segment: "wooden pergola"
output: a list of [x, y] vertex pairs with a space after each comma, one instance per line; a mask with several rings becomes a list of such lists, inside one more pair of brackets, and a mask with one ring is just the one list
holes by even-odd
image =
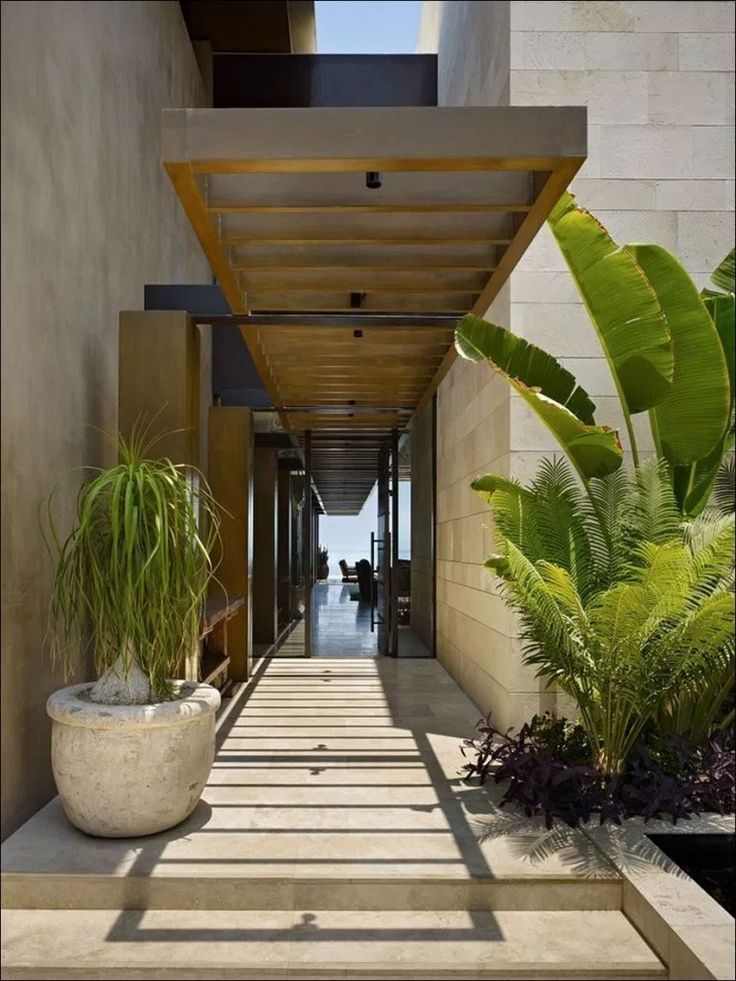
[[311, 431], [312, 477], [327, 513], [357, 514], [375, 481], [378, 454], [392, 431], [405, 428], [415, 410], [428, 402], [454, 360], [453, 331], [456, 320], [469, 310], [483, 316], [585, 158], [587, 125], [585, 108], [491, 107], [453, 108], [204, 109], [164, 111], [163, 162], [286, 431]]

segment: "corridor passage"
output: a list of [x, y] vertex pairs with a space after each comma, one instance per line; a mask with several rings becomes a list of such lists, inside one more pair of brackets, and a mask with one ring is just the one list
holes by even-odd
[[357, 584], [318, 582], [312, 588], [312, 651], [314, 656], [343, 657], [374, 657], [377, 652], [377, 633], [371, 631], [371, 605], [361, 598], [351, 600], [351, 594], [360, 597]]
[[494, 805], [494, 791], [463, 785], [459, 777], [461, 739], [471, 734], [478, 712], [436, 661], [377, 658], [317, 658], [262, 661], [249, 688], [226, 706], [220, 725], [221, 744], [203, 797], [188, 821], [168, 832], [142, 839], [95, 840], [70, 827], [55, 799], [6, 842], [3, 851], [5, 902], [18, 908], [5, 911], [8, 959], [14, 965], [41, 964], [38, 973], [14, 973], [8, 978], [317, 978], [598, 978], [665, 977], [662, 966], [621, 913], [621, 880], [582, 832], [559, 826], [548, 832], [541, 823]]

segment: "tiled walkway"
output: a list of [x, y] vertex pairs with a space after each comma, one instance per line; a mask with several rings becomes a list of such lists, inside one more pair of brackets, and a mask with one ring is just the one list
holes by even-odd
[[83, 836], [68, 825], [54, 801], [4, 845], [5, 863], [49, 873], [108, 874], [133, 878], [143, 874], [163, 883], [194, 876], [203, 889], [226, 890], [228, 879], [252, 890], [254, 882], [272, 880], [292, 885], [294, 880], [344, 882], [366, 879], [419, 883], [427, 879], [460, 885], [507, 876], [563, 878], [608, 875], [581, 833], [557, 830], [551, 839], [541, 824], [498, 809], [493, 802], [494, 790], [467, 786], [460, 780], [460, 742], [472, 733], [478, 712], [440, 665], [434, 660], [352, 659], [316, 659], [263, 661], [250, 691], [232, 701], [221, 722], [218, 753], [200, 804], [187, 822], [169, 832], [137, 840], [104, 841]]
[[370, 604], [362, 600], [351, 600], [351, 592], [357, 592], [357, 585], [319, 582], [315, 584], [312, 591], [312, 650], [314, 656], [343, 657], [374, 657], [377, 652], [377, 633], [371, 631], [371, 613]]
[[172, 831], [142, 839], [106, 841], [85, 836], [69, 826], [55, 800], [6, 842], [3, 850], [5, 906], [5, 967], [3, 978], [227, 979], [268, 978], [601, 978], [664, 977], [661, 965], [620, 912], [621, 883], [613, 868], [580, 832], [560, 828], [548, 833], [538, 823], [495, 807], [492, 792], [461, 784], [459, 741], [471, 733], [478, 712], [435, 660], [316, 658], [262, 662], [257, 679], [229, 705], [219, 727], [221, 744], [203, 798], [188, 821]]

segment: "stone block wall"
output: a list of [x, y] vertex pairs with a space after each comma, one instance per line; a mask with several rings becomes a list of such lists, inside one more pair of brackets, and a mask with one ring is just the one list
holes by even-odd
[[[619, 243], [656, 242], [676, 254], [701, 286], [734, 243], [734, 2], [547, 2], [512, 2], [510, 14], [510, 102], [515, 105], [579, 104], [588, 106], [589, 157], [571, 187], [579, 203], [593, 211]], [[551, 233], [545, 228], [537, 237], [511, 278], [510, 328], [556, 354], [586, 388], [598, 407], [597, 420], [619, 427], [625, 448], [628, 442], [611, 377], [574, 286]], [[533, 473], [541, 455], [557, 446], [520, 400], [513, 399], [511, 417], [514, 476], [525, 479]], [[646, 451], [650, 447], [648, 419], [642, 414], [634, 420], [637, 444]]]
[[[726, 2], [485, 2], [425, 2], [418, 50], [439, 52], [440, 105], [587, 105], [589, 116], [589, 156], [572, 188], [580, 203], [592, 209], [620, 242], [655, 241], [676, 253], [700, 285], [733, 244], [734, 154], [733, 105], [734, 3]], [[492, 470], [528, 481], [542, 456], [555, 452], [557, 444], [521, 401], [484, 368], [457, 361], [438, 391], [438, 546], [437, 551], [438, 657], [483, 712], [492, 708], [500, 725], [516, 724], [533, 711], [554, 705], [554, 696], [541, 693], [538, 681], [520, 662], [515, 626], [498, 595], [498, 583], [481, 566], [492, 545], [489, 514], [467, 486], [474, 476]], [[543, 229], [487, 315], [556, 355], [573, 371], [597, 403], [599, 420], [622, 428], [613, 382], [586, 314], [553, 237]], [[643, 449], [648, 446], [648, 419], [635, 417], [636, 436]]]
[[[94, 426], [115, 432], [117, 424], [117, 351], [118, 311], [141, 308], [145, 282], [200, 283], [211, 281], [207, 263], [160, 165], [160, 109], [204, 105], [204, 90], [177, 2], [88, 2], [7, 2], [2, 4], [2, 239], [2, 706], [3, 838], [53, 795], [45, 698], [65, 680], [48, 665], [43, 649], [52, 570], [39, 531], [38, 506], [63, 479], [59, 501], [63, 526], [80, 465], [103, 465], [115, 456]], [[90, 672], [82, 666], [76, 681]]]

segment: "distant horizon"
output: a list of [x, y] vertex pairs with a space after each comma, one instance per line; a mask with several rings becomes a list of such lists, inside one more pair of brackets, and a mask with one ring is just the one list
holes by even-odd
[[[330, 569], [330, 576], [339, 576], [339, 559], [343, 559], [350, 565], [354, 565], [360, 559], [370, 560], [370, 540], [371, 532], [377, 532], [377, 489], [375, 484], [360, 513], [355, 516], [340, 516], [320, 515], [319, 520], [319, 546], [328, 548], [328, 562]], [[399, 557], [409, 559], [411, 551], [411, 491], [410, 480], [401, 480], [399, 486]]]

